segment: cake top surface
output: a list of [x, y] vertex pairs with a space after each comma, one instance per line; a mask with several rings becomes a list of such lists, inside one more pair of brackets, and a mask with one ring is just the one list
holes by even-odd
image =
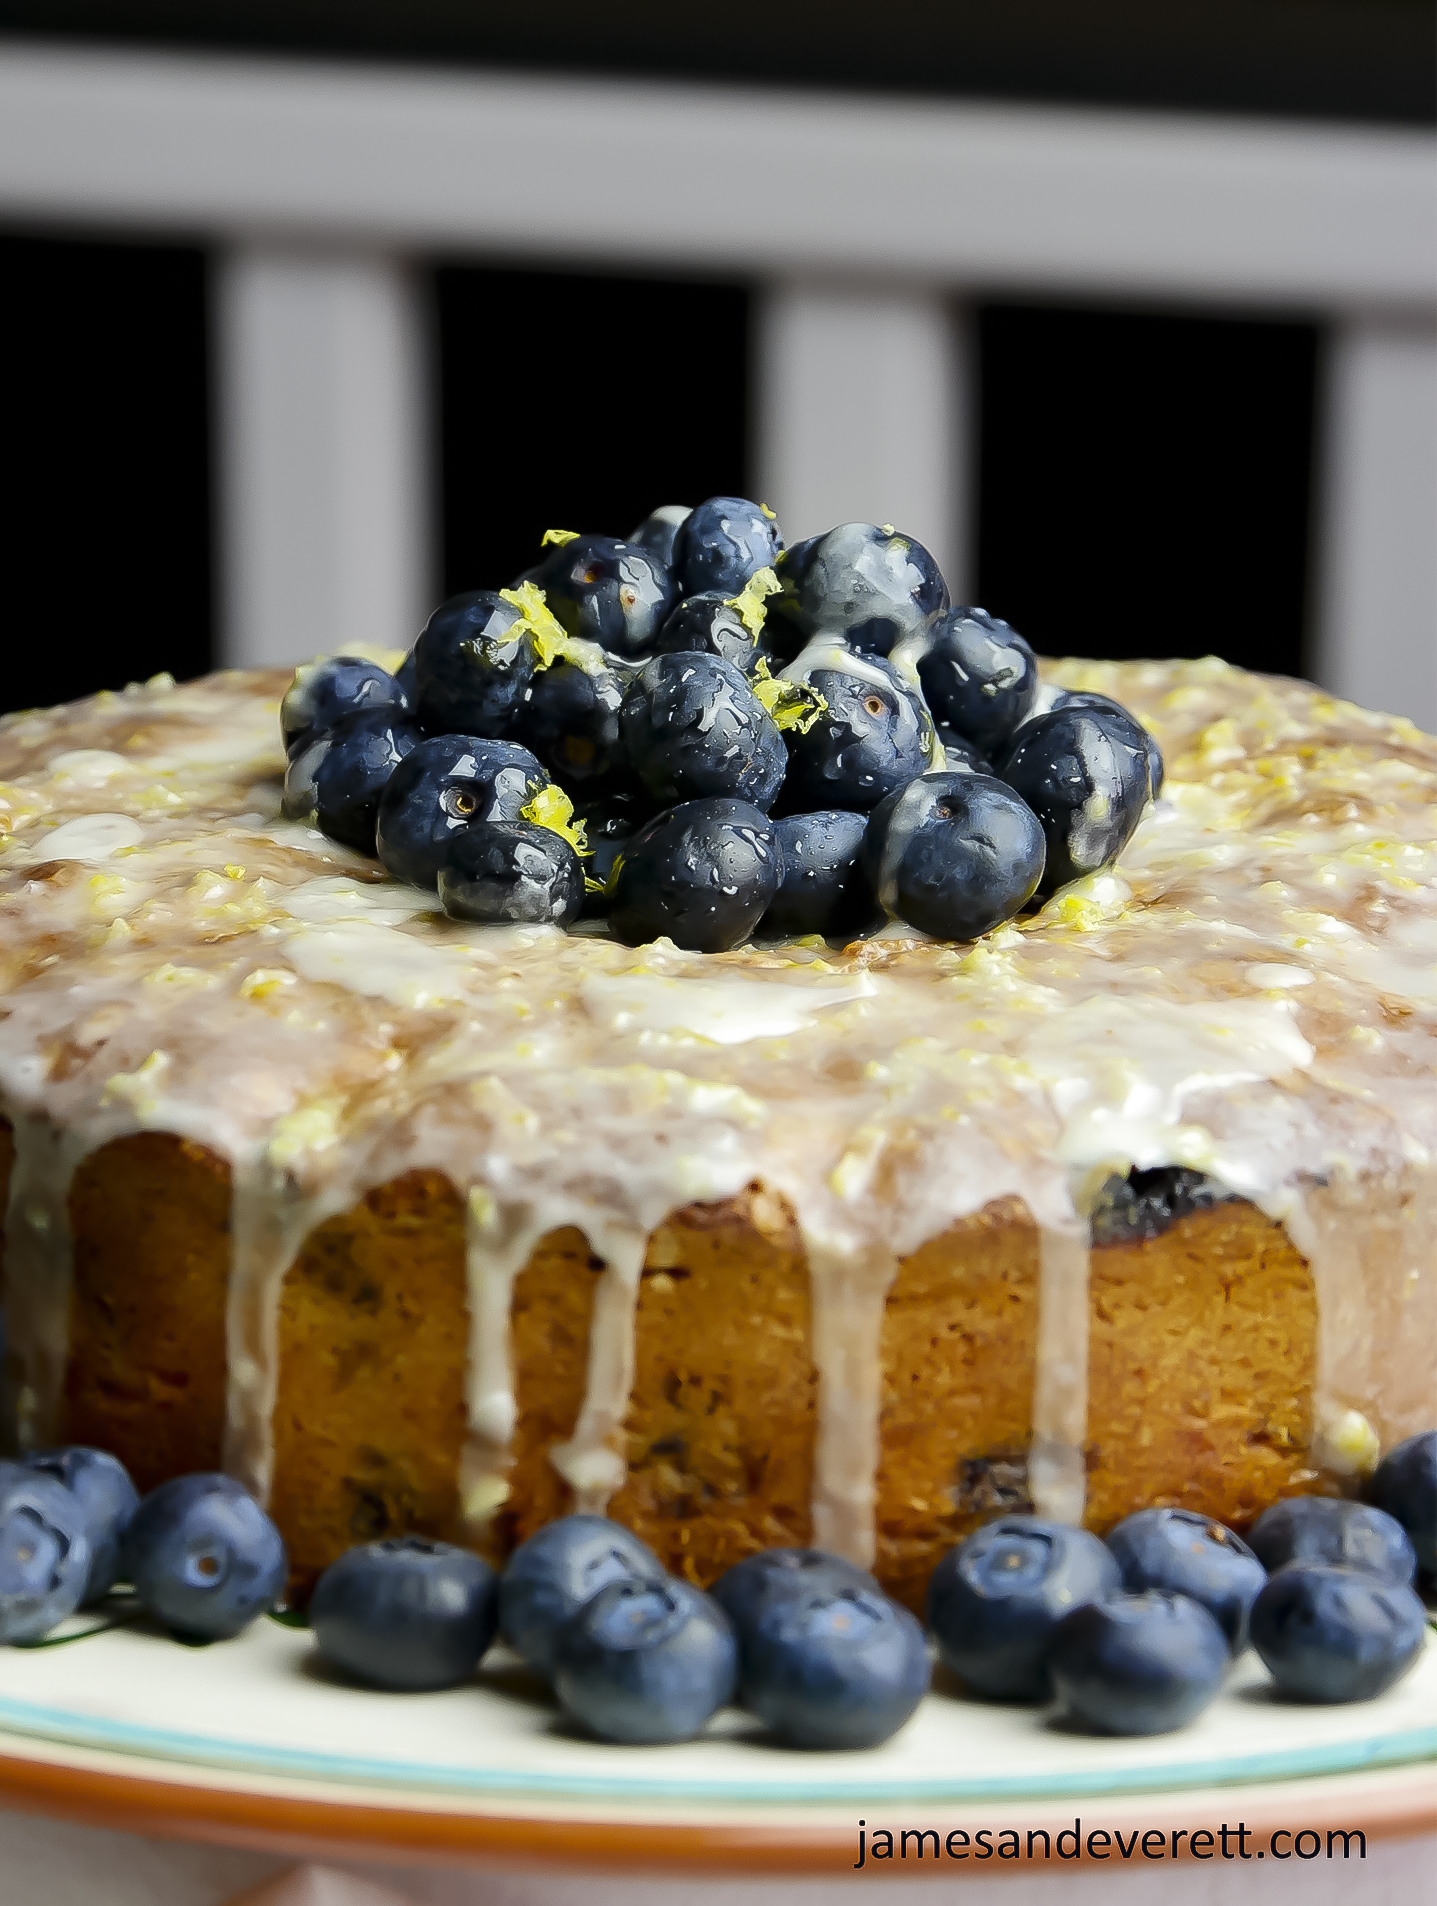
[[815, 940], [693, 955], [663, 942], [634, 950], [593, 931], [465, 925], [310, 828], [279, 820], [281, 673], [220, 674], [178, 689], [166, 681], [0, 722], [0, 1092], [11, 1115], [54, 1122], [72, 1155], [138, 1128], [172, 1132], [212, 1146], [252, 1180], [321, 1212], [415, 1165], [445, 1169], [469, 1194], [475, 1224], [580, 1222], [595, 1242], [648, 1232], [676, 1205], [731, 1195], [758, 1178], [790, 1199], [812, 1252], [906, 1251], [994, 1197], [1018, 1195], [1045, 1226], [1068, 1226], [1111, 1172], [1174, 1163], [1206, 1172], [1279, 1217], [1311, 1178], [1422, 1167], [1437, 1144], [1437, 744], [1403, 719], [1372, 714], [1294, 682], [1252, 676], [1214, 661], [1048, 665], [1048, 679], [1117, 696], [1156, 733], [1168, 761], [1168, 782], [1114, 871], [1060, 891], [1045, 907], [969, 946], [926, 941], [905, 928], [839, 949]]

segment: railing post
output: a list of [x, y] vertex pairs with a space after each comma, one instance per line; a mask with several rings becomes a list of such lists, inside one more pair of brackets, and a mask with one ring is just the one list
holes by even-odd
[[421, 281], [403, 260], [243, 241], [218, 259], [215, 308], [221, 633], [220, 658], [233, 667], [282, 664], [361, 643], [405, 646], [411, 641], [430, 603], [434, 570], [429, 445], [428, 319]]

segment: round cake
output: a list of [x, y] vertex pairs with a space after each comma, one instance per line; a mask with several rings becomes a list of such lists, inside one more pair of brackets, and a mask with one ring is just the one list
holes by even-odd
[[569, 1508], [606, 1509], [698, 1584], [760, 1547], [809, 1541], [864, 1563], [913, 1606], [937, 1557], [983, 1519], [1020, 1506], [1103, 1530], [1140, 1505], [1181, 1504], [1242, 1528], [1283, 1493], [1352, 1489], [1386, 1447], [1437, 1418], [1437, 827], [1437, 744], [1410, 724], [1212, 661], [1047, 667], [1049, 681], [1117, 697], [1157, 735], [1168, 777], [1116, 869], [1077, 883], [972, 945], [937, 942], [898, 924], [853, 944], [759, 939], [724, 953], [623, 945], [594, 928], [468, 925], [305, 824], [281, 819], [280, 673], [220, 674], [179, 689], [167, 680], [0, 722], [0, 963], [8, 1426], [21, 1449], [65, 1439], [113, 1450], [144, 1489], [185, 1470], [223, 1467], [268, 1504], [289, 1545], [297, 1596], [353, 1542], [408, 1530], [460, 1539], [495, 1556]]

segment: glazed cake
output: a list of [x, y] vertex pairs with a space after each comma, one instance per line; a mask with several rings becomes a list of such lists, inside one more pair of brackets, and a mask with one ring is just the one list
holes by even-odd
[[166, 681], [0, 722], [1, 1027], [8, 1429], [20, 1448], [67, 1439], [113, 1449], [145, 1489], [180, 1471], [222, 1466], [269, 1504], [289, 1544], [297, 1593], [351, 1543], [408, 1529], [460, 1538], [495, 1556], [568, 1508], [607, 1509], [698, 1583], [763, 1545], [811, 1541], [863, 1562], [915, 1606], [936, 1557], [983, 1518], [1023, 1505], [1102, 1530], [1139, 1505], [1181, 1503], [1243, 1527], [1283, 1493], [1351, 1488], [1384, 1448], [1436, 1418], [1437, 744], [1408, 723], [1208, 662], [1050, 667], [1050, 680], [1117, 696], [1157, 734], [1169, 779], [1115, 871], [1079, 883], [975, 945], [938, 944], [899, 927], [853, 945], [757, 944], [714, 955], [618, 945], [599, 930], [466, 926], [308, 827], [279, 819], [278, 672]]

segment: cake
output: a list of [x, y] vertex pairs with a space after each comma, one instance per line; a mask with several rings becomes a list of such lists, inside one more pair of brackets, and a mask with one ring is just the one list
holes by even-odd
[[462, 1540], [494, 1558], [568, 1508], [606, 1509], [698, 1584], [764, 1545], [813, 1542], [864, 1563], [913, 1607], [938, 1556], [983, 1519], [1022, 1505], [1102, 1531], [1140, 1505], [1179, 1503], [1243, 1528], [1284, 1493], [1351, 1491], [1388, 1446], [1437, 1420], [1437, 1089], [1437, 744], [1410, 724], [1215, 662], [1049, 665], [1049, 681], [1118, 697], [1158, 736], [1169, 778], [1120, 862], [974, 944], [943, 944], [897, 926], [849, 945], [756, 942], [716, 955], [620, 945], [598, 930], [466, 925], [280, 809], [279, 673], [223, 673], [180, 688], [166, 680], [0, 721], [0, 1069], [9, 1437], [21, 1449], [66, 1439], [113, 1450], [145, 1489], [182, 1470], [224, 1467], [269, 1505], [288, 1542], [297, 1597], [351, 1543], [407, 1529]]

